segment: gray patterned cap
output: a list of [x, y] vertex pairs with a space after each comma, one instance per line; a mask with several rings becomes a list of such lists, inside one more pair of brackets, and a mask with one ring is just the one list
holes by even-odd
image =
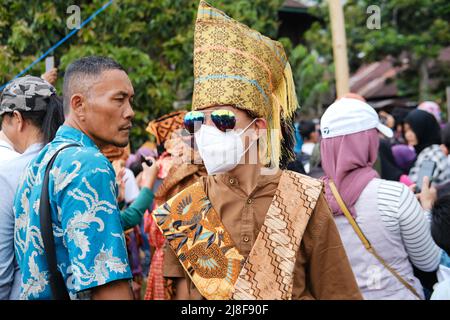
[[25, 76], [13, 80], [6, 86], [1, 95], [0, 108], [0, 115], [10, 112], [17, 111], [46, 111], [49, 97], [56, 94], [56, 91], [54, 87], [46, 81], [41, 78], [33, 76]]

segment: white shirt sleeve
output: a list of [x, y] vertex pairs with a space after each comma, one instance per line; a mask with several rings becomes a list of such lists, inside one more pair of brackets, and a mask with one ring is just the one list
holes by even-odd
[[400, 232], [406, 251], [412, 263], [421, 270], [427, 272], [433, 271], [437, 269], [440, 261], [441, 250], [435, 243], [431, 237], [430, 224], [425, 213], [412, 192], [406, 186], [397, 183], [383, 182], [379, 188], [379, 194], [378, 198], [381, 217], [387, 228], [391, 231], [396, 233]]
[[0, 178], [0, 235], [0, 300], [8, 300], [10, 297], [11, 291], [13, 287], [15, 271], [14, 262], [14, 222], [13, 205], [14, 193], [4, 176], [1, 173]]
[[126, 168], [125, 167], [125, 172], [124, 176], [125, 182], [125, 202], [129, 204], [133, 202], [138, 196], [140, 191], [135, 177], [133, 173], [130, 169]]

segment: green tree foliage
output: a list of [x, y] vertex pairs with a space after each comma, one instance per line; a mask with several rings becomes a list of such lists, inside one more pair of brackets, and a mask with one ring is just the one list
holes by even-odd
[[[136, 94], [135, 105], [136, 116], [132, 133], [132, 147], [137, 147], [150, 137], [144, 130], [150, 120], [176, 108], [189, 108], [193, 82], [192, 60], [194, 24], [199, 0], [117, 0], [53, 53], [60, 71], [57, 88], [61, 94], [63, 71], [72, 60], [83, 56], [97, 54], [110, 56], [126, 67], [134, 86]], [[435, 61], [442, 48], [450, 44], [450, 3], [446, 0], [381, 0], [376, 3], [370, 0], [347, 0], [345, 7], [346, 27], [350, 67], [353, 72], [364, 63], [382, 60], [387, 55], [394, 57], [399, 63], [406, 58], [409, 62], [410, 70], [401, 74], [397, 81], [401, 94], [418, 98], [434, 98], [443, 105], [445, 92], [444, 85], [448, 83], [450, 76], [449, 66]], [[69, 33], [66, 22], [70, 15], [66, 12], [69, 5], [75, 4], [81, 8], [81, 20], [86, 19], [108, 0], [58, 1], [43, 0], [33, 1], [2, 0], [0, 8], [0, 83], [5, 83], [62, 38]], [[325, 0], [317, 0], [318, 5], [309, 10], [318, 19], [303, 36], [302, 43], [294, 48], [288, 39], [279, 39], [285, 46], [293, 69], [300, 105], [307, 114], [318, 115], [326, 99], [334, 94], [334, 71], [328, 7]], [[277, 13], [284, 0], [209, 0], [210, 3], [240, 21], [273, 38], [277, 37], [279, 21]], [[368, 6], [376, 4], [381, 7], [381, 30], [369, 30], [366, 25], [369, 15], [366, 11]], [[44, 72], [45, 64], [41, 61], [28, 73], [38, 75]]]
[[333, 65], [321, 57], [317, 51], [308, 49], [305, 45], [301, 44], [293, 47], [289, 39], [281, 38], [280, 41], [284, 46], [290, 62], [295, 82], [298, 101], [301, 108], [300, 111], [303, 116], [312, 117], [322, 114], [322, 107], [325, 102], [326, 97], [328, 96], [334, 85], [333, 69]]
[[[136, 148], [150, 136], [144, 131], [149, 121], [172, 110], [176, 101], [179, 108], [189, 108], [193, 82], [192, 60], [194, 24], [199, 0], [118, 0], [88, 24], [69, 40], [54, 52], [60, 76], [57, 83], [57, 88], [61, 94], [63, 72], [70, 62], [79, 57], [96, 54], [109, 56], [115, 59], [127, 69], [134, 86], [136, 95], [134, 108], [136, 113], [132, 134], [132, 147]], [[81, 9], [81, 20], [83, 21], [104, 4], [107, 0], [73, 1], [52, 1], [48, 0], [32, 1], [3, 0], [0, 9], [0, 82], [4, 83], [9, 80], [71, 31], [65, 26], [70, 14], [66, 13], [68, 5], [77, 4]], [[233, 17], [270, 36], [275, 37], [278, 29], [277, 12], [284, 0], [210, 0], [211, 4], [225, 11]], [[45, 62], [37, 64], [29, 73], [39, 75], [44, 72]]]
[[[445, 100], [445, 85], [448, 85], [450, 76], [450, 65], [437, 59], [442, 49], [450, 46], [450, 2], [446, 0], [347, 0], [344, 7], [349, 63], [352, 73], [364, 63], [368, 63], [382, 60], [388, 56], [392, 57], [396, 65], [407, 64], [408, 70], [400, 74], [396, 80], [400, 95], [407, 96], [418, 101], [426, 99], [434, 99], [443, 107]], [[328, 6], [325, 0], [318, 0], [318, 6], [311, 8], [310, 12], [319, 18], [321, 22], [316, 22], [305, 35], [306, 43], [309, 52], [315, 52], [330, 65], [332, 65], [332, 47]], [[372, 5], [380, 7], [380, 29], [368, 29], [367, 21], [371, 14], [367, 12], [367, 8]]]

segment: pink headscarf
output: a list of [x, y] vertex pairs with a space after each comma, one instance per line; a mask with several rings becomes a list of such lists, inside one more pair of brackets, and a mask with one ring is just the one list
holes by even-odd
[[430, 113], [435, 117], [439, 124], [443, 123], [442, 122], [441, 113], [440, 108], [438, 104], [432, 101], [425, 101], [420, 104], [419, 103], [418, 109], [426, 111]]
[[328, 203], [334, 215], [343, 214], [329, 187], [329, 179], [333, 180], [340, 194], [351, 213], [355, 217], [356, 215], [354, 205], [369, 182], [373, 179], [379, 177], [378, 173], [372, 168], [377, 158], [379, 143], [378, 132], [376, 128], [347, 135], [324, 139], [321, 142], [321, 160], [325, 175], [324, 179], [325, 183], [325, 195]]

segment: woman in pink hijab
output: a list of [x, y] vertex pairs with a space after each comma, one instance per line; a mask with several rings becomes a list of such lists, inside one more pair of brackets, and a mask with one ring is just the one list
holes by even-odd
[[[346, 97], [338, 100], [327, 109], [321, 120], [322, 139], [321, 144], [321, 159], [325, 175], [324, 180], [326, 197], [334, 215], [335, 220], [362, 294], [367, 299], [424, 299], [422, 284], [414, 275], [412, 264], [424, 271], [433, 271], [438, 267], [441, 252], [432, 240], [428, 223], [424, 212], [413, 193], [404, 185], [398, 182], [382, 180], [373, 168], [378, 152], [380, 133], [388, 137], [392, 137], [392, 131], [381, 123], [374, 109], [364, 101]], [[346, 206], [359, 227], [372, 246], [394, 271], [395, 275], [367, 250], [346, 217], [330, 189], [330, 181], [333, 181]], [[405, 283], [399, 280], [397, 276], [401, 277]]]

